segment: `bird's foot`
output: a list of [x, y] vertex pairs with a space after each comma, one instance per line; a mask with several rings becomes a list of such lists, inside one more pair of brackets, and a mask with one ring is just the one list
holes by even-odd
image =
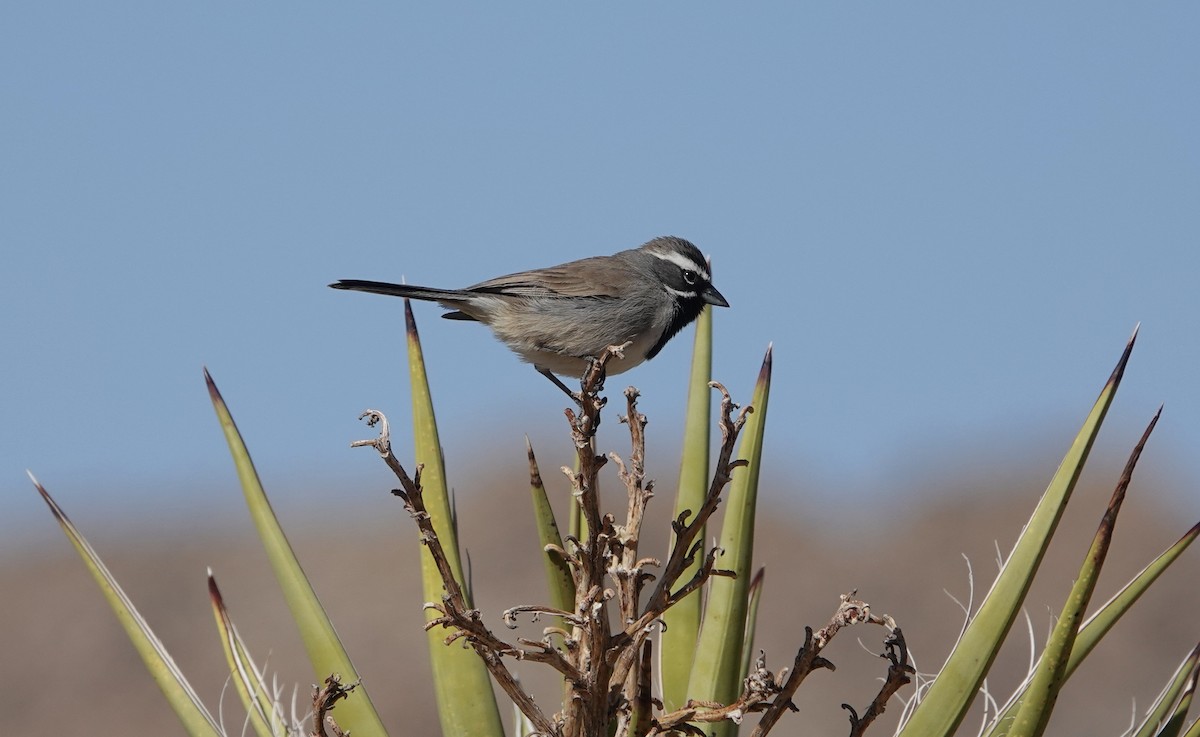
[[575, 404], [581, 407], [583, 406], [583, 401], [582, 394], [578, 392], [574, 392], [568, 387], [555, 375], [550, 371], [542, 367], [536, 367], [536, 370], [552, 382], [556, 386], [575, 402]]

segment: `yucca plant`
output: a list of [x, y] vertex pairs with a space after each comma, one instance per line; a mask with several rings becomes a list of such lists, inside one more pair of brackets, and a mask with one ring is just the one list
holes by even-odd
[[[1120, 385], [1137, 337], [1136, 328], [1119, 360], [983, 603], [972, 616], [948, 659], [931, 682], [923, 683], [898, 733], [903, 737], [921, 737], [955, 734], [981, 686], [1021, 606], [1079, 478], [1102, 423]], [[1193, 527], [1102, 608], [1080, 626], [1114, 532], [1116, 520], [1140, 455], [1159, 417], [1157, 412], [1132, 452], [1071, 591], [1057, 625], [1034, 670], [984, 730], [984, 735], [1043, 735], [1060, 690], [1080, 662], [1151, 583], [1186, 549], [1200, 532], [1200, 524]], [[1174, 691], [1168, 701], [1179, 704], [1180, 691]], [[1171, 732], [1151, 732], [1166, 737]], [[1200, 729], [1200, 719], [1191, 728]]]
[[[670, 550], [662, 560], [641, 553], [642, 523], [654, 489], [645, 472], [645, 416], [638, 411], [638, 390], [625, 389], [625, 414], [618, 419], [628, 426], [631, 447], [627, 457], [596, 454], [595, 437], [606, 401], [600, 394], [607, 361], [623, 349], [614, 345], [594, 361], [582, 381], [578, 405], [566, 412], [576, 456], [574, 469], [566, 470], [571, 487], [572, 533], [561, 539], [532, 449], [529, 453], [531, 480], [552, 604], [522, 604], [506, 609], [501, 618], [512, 627], [522, 615], [553, 618], [540, 640], [500, 638], [471, 604], [467, 588], [450, 555], [457, 545], [453, 523], [440, 527], [432, 510], [444, 502], [444, 487], [427, 489], [421, 463], [411, 475], [392, 452], [386, 417], [369, 410], [368, 422], [381, 428], [379, 437], [355, 445], [374, 445], [400, 481], [399, 495], [419, 528], [421, 541], [433, 564], [426, 567], [426, 593], [440, 589], [441, 597], [426, 604], [436, 614], [426, 627], [446, 629], [445, 645], [465, 641], [521, 712], [522, 731], [550, 735], [648, 735], [699, 731], [699, 723], [725, 733], [760, 711], [757, 734], [766, 734], [792, 704], [791, 698], [808, 673], [830, 664], [818, 655], [841, 628], [865, 621], [894, 629], [886, 640], [891, 667], [877, 703], [862, 716], [868, 725], [909, 676], [903, 637], [889, 618], [872, 614], [866, 603], [845, 595], [829, 623], [815, 634], [810, 630], [790, 669], [773, 675], [761, 655], [751, 664], [753, 619], [750, 615], [762, 586], [751, 587], [754, 516], [772, 363], [769, 347], [749, 406], [739, 409], [724, 386], [711, 381], [711, 313], [699, 320], [692, 376], [688, 448], [682, 475], [689, 492], [678, 501]], [[663, 645], [662, 668], [682, 675], [685, 697], [668, 709], [651, 695], [658, 690], [652, 639], [675, 606], [698, 599], [706, 592], [702, 617], [698, 605], [686, 616], [691, 640]], [[505, 659], [542, 663], [558, 672], [566, 685], [562, 709], [548, 714], [521, 685]], [[612, 459], [628, 499], [624, 515], [603, 512], [599, 502], [599, 472]], [[718, 421], [721, 437], [714, 470], [708, 471], [708, 394], [715, 388], [721, 395]], [[703, 532], [729, 485], [730, 502], [719, 546], [706, 551]], [[406, 305], [410, 364], [422, 360], [411, 309]], [[428, 396], [424, 370], [412, 367], [414, 397]], [[733, 459], [740, 438], [740, 458]], [[477, 729], [472, 734], [500, 734]]]
[[[415, 462], [411, 475], [392, 451], [387, 418], [372, 409], [363, 416], [380, 430], [378, 437], [355, 444], [376, 447], [401, 483], [396, 492], [414, 520], [420, 541], [429, 644], [442, 731], [447, 735], [503, 735], [502, 718], [490, 684], [494, 680], [517, 707], [516, 734], [583, 735], [735, 734], [741, 725], [765, 736], [794, 705], [793, 696], [811, 672], [832, 665], [820, 654], [842, 628], [861, 622], [882, 625], [886, 671], [876, 697], [860, 711], [846, 704], [853, 736], [864, 732], [912, 678], [918, 689], [906, 698], [901, 735], [955, 735], [1021, 604], [1122, 378], [1133, 344], [1132, 339], [983, 605], [974, 614], [953, 653], [932, 682], [912, 671], [903, 634], [892, 619], [847, 593], [823, 628], [806, 628], [790, 667], [773, 674], [753, 644], [763, 577], [753, 566], [754, 516], [772, 367], [769, 347], [748, 405], [740, 409], [723, 386], [711, 382], [712, 318], [708, 310], [697, 323], [681, 469], [669, 548], [661, 559], [640, 550], [645, 510], [655, 491], [646, 474], [644, 423], [635, 388], [624, 391], [624, 422], [631, 446], [626, 456], [596, 452], [595, 433], [604, 415], [604, 365], [620, 346], [597, 358], [581, 385], [579, 405], [566, 411], [576, 458], [565, 470], [569, 485], [567, 534], [560, 533], [553, 510], [557, 500], [544, 483], [532, 446], [528, 450], [532, 498], [548, 591], [545, 603], [515, 604], [499, 617], [509, 627], [530, 616], [544, 625], [541, 638], [504, 640], [487, 625], [488, 617], [476, 609], [462, 567], [456, 525], [415, 321], [406, 303]], [[207, 373], [205, 377], [253, 518], [306, 645], [319, 688], [314, 691], [310, 728], [286, 710], [240, 639], [212, 578], [209, 583], [221, 641], [250, 723], [258, 735], [327, 734], [384, 735], [384, 727], [276, 520], [228, 410]], [[1039, 735], [1045, 730], [1060, 686], [1130, 605], [1200, 534], [1196, 525], [1086, 621], [1082, 618], [1150, 424], [1129, 460], [1056, 630], [1034, 674], [990, 720], [987, 735]], [[90, 546], [40, 485], [39, 490], [86, 561], [190, 735], [223, 733]], [[1200, 721], [1186, 722], [1200, 657], [1195, 650], [1179, 665], [1137, 734], [1200, 737]], [[510, 665], [520, 659], [557, 671], [563, 683], [563, 703], [548, 711], [525, 690]], [[622, 515], [601, 509], [597, 492], [601, 469], [612, 462], [628, 501]], [[707, 528], [723, 498], [727, 509], [716, 547], [706, 548]], [[710, 464], [712, 390], [720, 398], [716, 424], [720, 432], [715, 461]]]

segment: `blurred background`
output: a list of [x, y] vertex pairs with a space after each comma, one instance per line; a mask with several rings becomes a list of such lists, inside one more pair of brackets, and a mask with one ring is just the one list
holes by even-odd
[[[1138, 471], [1101, 600], [1200, 517], [1200, 390], [1195, 379], [1200, 357], [1200, 55], [1195, 42], [1200, 6], [1097, 7], [1084, 3], [917, 7], [770, 3], [729, 9], [667, 3], [610, 10], [539, 3], [510, 6], [291, 6], [11, 3], [0, 9], [0, 336], [5, 350], [0, 397], [0, 613], [6, 658], [0, 700], [13, 733], [179, 730], [23, 472], [31, 469], [92, 539], [211, 704], [220, 700], [222, 659], [209, 620], [202, 574], [212, 564], [252, 645], [269, 653], [284, 682], [312, 682], [262, 559], [200, 373], [207, 366], [230, 404], [273, 502], [393, 726], [430, 714], [411, 525], [386, 492], [394, 484], [373, 453], [348, 447], [369, 432], [355, 418], [368, 406], [391, 414], [403, 449], [408, 408], [400, 300], [326, 289], [338, 277], [457, 287], [512, 271], [630, 248], [662, 233], [688, 237], [713, 258], [715, 283], [733, 306], [717, 313], [715, 375], [746, 401], [768, 342], [776, 351], [763, 487], [766, 643], [772, 668], [790, 661], [804, 624], [821, 625], [849, 588], [902, 622], [924, 671], [937, 670], [962, 617], [943, 589], [965, 598], [970, 557], [981, 595], [992, 579], [996, 546], [1007, 551], [1139, 320], [1140, 341], [1067, 525], [1088, 540], [1127, 453], [1161, 402], [1167, 409]], [[539, 597], [525, 503], [523, 434], [531, 438], [546, 471], [569, 461], [560, 394], [476, 325], [440, 321], [436, 305], [416, 304], [448, 462], [488, 609]], [[1093, 668], [1098, 690], [1064, 694], [1064, 722], [1118, 733], [1200, 635], [1173, 613], [1194, 604], [1197, 563], [1191, 556]], [[648, 466], [669, 509], [692, 331], [610, 388], [636, 383], [651, 421]], [[847, 676], [854, 660], [883, 672], [847, 638], [827, 695], [804, 705], [833, 734], [845, 728], [839, 702], [869, 703], [871, 682]], [[1083, 550], [1064, 543], [1052, 548], [1047, 570], [1060, 572], [1028, 602], [1040, 642]], [[606, 424], [600, 442], [623, 451], [619, 425]]]

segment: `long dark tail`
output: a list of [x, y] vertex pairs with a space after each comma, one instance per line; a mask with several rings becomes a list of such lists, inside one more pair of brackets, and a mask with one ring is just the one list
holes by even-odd
[[357, 291], [422, 300], [444, 302], [456, 302], [471, 297], [469, 293], [459, 290], [449, 290], [416, 286], [364, 280], [340, 280], [329, 285], [331, 288]]

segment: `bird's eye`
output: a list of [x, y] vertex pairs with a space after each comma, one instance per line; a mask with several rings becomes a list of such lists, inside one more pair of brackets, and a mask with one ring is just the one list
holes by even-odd
[[698, 277], [697, 273], [692, 270], [688, 270], [684, 269], [683, 272], [683, 278], [685, 282], [689, 285], [695, 285], [697, 281]]

